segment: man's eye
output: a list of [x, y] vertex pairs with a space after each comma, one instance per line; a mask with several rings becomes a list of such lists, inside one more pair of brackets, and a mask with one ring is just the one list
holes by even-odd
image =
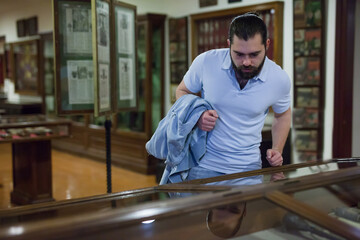
[[250, 56], [252, 57], [256, 57], [260, 54], [258, 53], [251, 53]]

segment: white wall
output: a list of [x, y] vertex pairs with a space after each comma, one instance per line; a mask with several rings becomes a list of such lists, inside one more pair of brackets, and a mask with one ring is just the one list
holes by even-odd
[[353, 117], [352, 148], [352, 156], [360, 157], [360, 93], [360, 66], [360, 47], [358, 43], [360, 42], [360, 0], [357, 0], [356, 5], [355, 22], [356, 20], [355, 27], [355, 40], [354, 63], [354, 70], [353, 103]]
[[333, 131], [334, 97], [334, 93], [335, 55], [335, 45], [336, 7], [336, 0], [329, 0], [324, 2], [328, 3], [326, 7], [327, 9], [326, 27], [327, 25], [326, 34], [326, 53], [325, 60], [326, 58], [325, 75], [325, 97], [324, 120], [324, 134], [323, 139], [324, 143], [323, 156], [324, 159], [328, 159], [332, 158], [332, 147]]
[[0, 0], [0, 36], [5, 35], [6, 37], [6, 42], [15, 42], [20, 40], [24, 40], [25, 38], [18, 39], [16, 31], [16, 21], [25, 18], [36, 16], [38, 17], [38, 32], [44, 32], [49, 31], [53, 29], [52, 18], [52, 10], [51, 4], [52, 0], [30, 0], [32, 1], [24, 0]]

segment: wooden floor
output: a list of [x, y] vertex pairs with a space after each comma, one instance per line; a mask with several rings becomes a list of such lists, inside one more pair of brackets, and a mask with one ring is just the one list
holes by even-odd
[[[55, 150], [52, 150], [52, 164], [53, 186], [53, 197], [57, 200], [71, 199], [102, 194], [107, 193], [106, 174], [106, 165], [103, 163]], [[155, 175], [145, 175], [112, 166], [112, 192], [116, 192], [154, 186], [157, 186]], [[15, 207], [10, 202], [10, 193], [12, 189], [12, 165], [11, 144], [0, 144], [0, 209]]]

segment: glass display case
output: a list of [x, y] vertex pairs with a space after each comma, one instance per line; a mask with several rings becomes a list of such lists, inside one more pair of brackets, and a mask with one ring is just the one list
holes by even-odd
[[15, 204], [20, 205], [49, 201], [53, 201], [52, 193], [51, 140], [56, 139], [69, 137], [71, 133], [71, 121], [64, 119], [52, 119], [48, 118], [43, 115], [15, 115], [13, 116], [0, 116], [0, 143], [11, 143], [12, 147], [12, 164], [13, 190], [11, 193], [11, 202]]
[[[170, 239], [208, 239], [222, 239], [226, 238], [239, 239], [360, 239], [359, 213], [360, 189], [360, 174], [359, 159], [336, 159], [328, 162], [312, 162], [278, 167], [187, 182], [180, 184], [169, 184], [155, 187], [78, 199], [38, 204], [7, 210], [0, 210], [0, 235], [1, 239], [25, 238], [48, 239], [62, 238], [71, 239], [111, 239], [126, 235], [126, 239]], [[344, 161], [356, 163], [352, 168], [341, 168], [339, 163]]]
[[[145, 145], [152, 135], [156, 128], [158, 123], [164, 115], [164, 33], [165, 15], [155, 14], [145, 14], [137, 17], [136, 27], [137, 41], [136, 51], [137, 55], [137, 85], [139, 86], [138, 95], [138, 108], [129, 110], [123, 110], [112, 117], [111, 142], [112, 140], [112, 163], [128, 169], [146, 174], [156, 173], [157, 160], [149, 156], [146, 151]], [[54, 141], [54, 146], [58, 149], [80, 154], [105, 160], [106, 155], [105, 132], [104, 123], [106, 119], [104, 116], [96, 117], [89, 115], [70, 116], [74, 122], [71, 139], [63, 139]]]

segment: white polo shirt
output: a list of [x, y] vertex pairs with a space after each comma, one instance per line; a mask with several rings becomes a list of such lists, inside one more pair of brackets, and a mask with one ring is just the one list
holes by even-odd
[[282, 113], [289, 109], [291, 100], [290, 93], [291, 83], [287, 73], [272, 61], [266, 57], [262, 70], [258, 75], [248, 81], [245, 87], [241, 90], [236, 78], [231, 62], [229, 48], [222, 49], [211, 50], [201, 54], [195, 59], [184, 77], [184, 82], [186, 86], [190, 91], [195, 93], [200, 91], [203, 98], [212, 104], [213, 108], [217, 111], [219, 117], [213, 130], [209, 132], [207, 142], [207, 149], [206, 153], [200, 162], [200, 166], [212, 170], [225, 173], [232, 173], [253, 170], [261, 168], [261, 160], [259, 147], [261, 142], [261, 133], [270, 105], [276, 113]]

